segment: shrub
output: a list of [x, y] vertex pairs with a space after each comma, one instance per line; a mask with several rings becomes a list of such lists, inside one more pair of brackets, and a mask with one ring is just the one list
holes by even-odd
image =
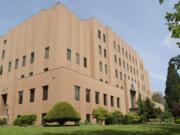
[[119, 111], [115, 111], [113, 112], [108, 114], [106, 118], [105, 123], [106, 125], [115, 124], [121, 124], [123, 120], [123, 116], [124, 117], [122, 113]]
[[2, 126], [6, 124], [7, 124], [7, 117], [5, 116], [0, 116], [0, 126]]
[[92, 114], [93, 118], [96, 118], [96, 122], [102, 124], [104, 122], [108, 115], [108, 111], [101, 107], [100, 107], [96, 109], [94, 109]]
[[131, 113], [126, 114], [123, 119], [123, 123], [126, 124], [132, 124], [139, 123], [141, 119], [139, 115], [138, 114], [134, 112], [129, 112]]
[[18, 117], [17, 117], [13, 123], [15, 125], [20, 126], [24, 126], [33, 125], [36, 120], [36, 115], [32, 114], [33, 115], [25, 115]]
[[47, 122], [57, 122], [61, 125], [62, 125], [66, 124], [64, 123], [69, 121], [71, 122], [75, 122], [76, 125], [80, 120], [80, 116], [78, 112], [76, 112], [76, 111], [69, 103], [65, 102], [60, 102], [56, 104], [55, 104], [52, 109], [48, 112], [44, 118], [44, 121]]
[[174, 123], [176, 124], [180, 124], [180, 118], [175, 118]]

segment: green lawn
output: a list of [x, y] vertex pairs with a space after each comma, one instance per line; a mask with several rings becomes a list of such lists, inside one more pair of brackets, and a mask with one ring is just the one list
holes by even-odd
[[83, 125], [81, 126], [75, 126], [55, 127], [0, 127], [0, 135], [180, 135], [180, 126], [176, 125], [116, 125], [110, 126], [90, 125]]

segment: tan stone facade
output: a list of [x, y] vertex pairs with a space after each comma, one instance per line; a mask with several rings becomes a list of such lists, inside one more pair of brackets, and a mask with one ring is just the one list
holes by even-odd
[[136, 108], [136, 101], [139, 93], [145, 98], [151, 96], [148, 72], [144, 68], [142, 60], [135, 51], [131, 48], [117, 35], [109, 28], [104, 26], [95, 19], [81, 20], [72, 13], [61, 4], [57, 4], [47, 9], [42, 10], [10, 30], [7, 34], [0, 38], [0, 115], [8, 115], [10, 125], [18, 115], [29, 114], [37, 114], [37, 124], [41, 124], [43, 114], [47, 113], [50, 108], [56, 103], [60, 101], [66, 101], [72, 104], [81, 115], [82, 122], [87, 119], [93, 121], [91, 114], [93, 109], [101, 106], [110, 111], [119, 110], [123, 113], [129, 112], [131, 108]]

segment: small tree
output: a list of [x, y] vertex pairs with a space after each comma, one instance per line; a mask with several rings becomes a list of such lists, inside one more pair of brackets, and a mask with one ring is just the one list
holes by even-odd
[[121, 124], [124, 116], [123, 115], [121, 112], [116, 110], [117, 111], [112, 112], [113, 124]]
[[95, 118], [97, 123], [98, 123], [102, 124], [105, 120], [108, 114], [108, 111], [101, 107], [98, 108], [93, 110], [92, 114], [93, 118]]
[[80, 116], [79, 114], [69, 103], [65, 102], [60, 102], [56, 104], [55, 104], [52, 109], [48, 112], [44, 118], [44, 121], [47, 122], [58, 122], [60, 126], [61, 125], [62, 125], [66, 124], [64, 123], [68, 121], [74, 122], [76, 123], [80, 121]]

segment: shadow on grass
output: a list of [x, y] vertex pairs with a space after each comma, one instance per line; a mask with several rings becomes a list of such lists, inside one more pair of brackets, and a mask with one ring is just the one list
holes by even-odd
[[150, 127], [149, 129], [142, 131], [138, 130], [138, 129], [134, 131], [132, 130], [126, 131], [128, 130], [124, 131], [120, 129], [117, 129], [119, 128], [113, 130], [113, 129], [96, 130], [91, 131], [85, 130], [74, 131], [63, 133], [55, 133], [45, 132], [47, 133], [37, 134], [40, 135], [180, 135], [180, 126], [174, 126], [162, 125], [164, 126], [160, 125], [161, 126], [156, 125], [158, 126], [153, 126], [152, 128]]

